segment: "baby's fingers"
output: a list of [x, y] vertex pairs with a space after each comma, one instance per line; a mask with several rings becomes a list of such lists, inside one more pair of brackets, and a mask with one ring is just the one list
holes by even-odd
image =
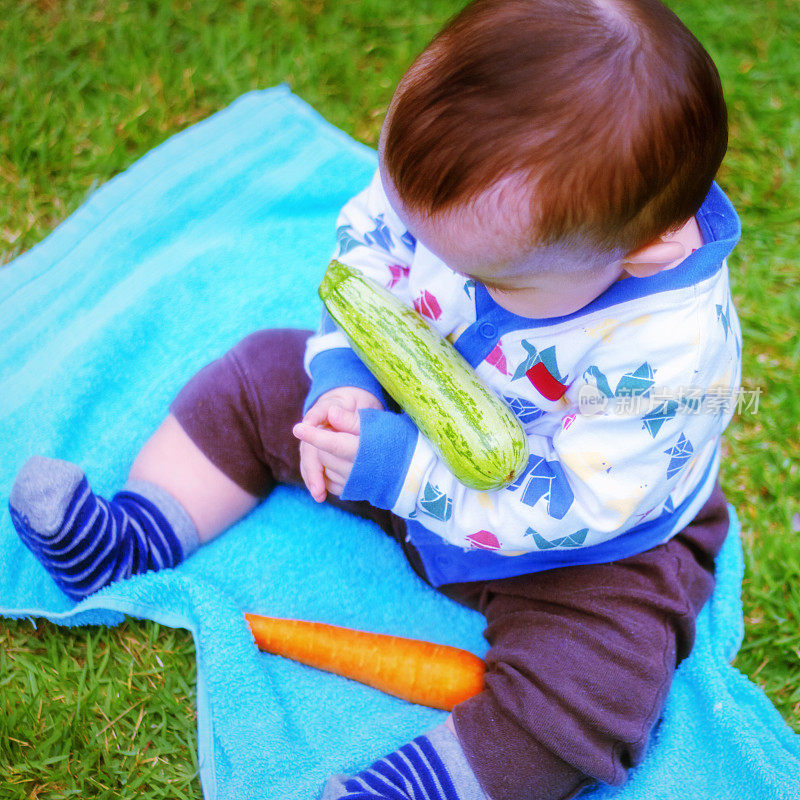
[[337, 406], [350, 410], [355, 410], [357, 405], [356, 399], [351, 394], [339, 394], [335, 392], [328, 392], [320, 397], [317, 401], [306, 413], [302, 421], [312, 425], [319, 425], [325, 422], [330, 409]]
[[340, 497], [344, 489], [345, 481], [339, 478], [327, 476], [326, 473], [326, 479], [328, 491], [335, 496]]
[[301, 475], [306, 486], [313, 499], [319, 503], [324, 502], [327, 495], [324, 470], [319, 458], [319, 452], [313, 447], [304, 442], [300, 442], [300, 469]]
[[311, 407], [306, 413], [302, 421], [307, 424], [314, 425], [319, 425], [326, 421], [332, 403], [327, 401], [325, 402], [318, 402]]
[[326, 452], [352, 462], [355, 458], [358, 448], [359, 438], [355, 435], [333, 431], [311, 426], [305, 423], [299, 423], [293, 427], [293, 433], [298, 439]]
[[338, 406], [333, 406], [328, 410], [327, 419], [331, 427], [340, 432], [353, 434], [357, 437], [360, 433], [360, 420], [359, 413], [354, 409], [350, 411]]

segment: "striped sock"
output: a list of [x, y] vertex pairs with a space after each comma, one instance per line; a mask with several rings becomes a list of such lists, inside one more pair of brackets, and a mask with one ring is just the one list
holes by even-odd
[[20, 471], [11, 492], [9, 503], [12, 521], [22, 541], [36, 556], [64, 592], [74, 600], [79, 600], [108, 584], [146, 571], [175, 566], [197, 547], [197, 533], [189, 516], [176, 500], [160, 487], [144, 482], [130, 483], [109, 501], [94, 495], [81, 468], [68, 462], [36, 456], [30, 459]]
[[446, 725], [442, 724], [422, 735], [371, 765], [368, 769], [354, 776], [338, 775], [331, 778], [326, 785], [320, 800], [435, 800], [487, 800], [470, 767], [457, 739]]

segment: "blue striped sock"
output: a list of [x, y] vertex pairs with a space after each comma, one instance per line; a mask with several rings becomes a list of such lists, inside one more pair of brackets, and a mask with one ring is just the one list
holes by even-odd
[[443, 723], [374, 763], [366, 770], [353, 776], [337, 775], [328, 781], [320, 800], [440, 800], [487, 800], [469, 765], [457, 739]]
[[79, 600], [112, 582], [151, 570], [175, 566], [197, 547], [196, 532], [188, 514], [165, 491], [154, 485], [141, 482], [129, 485], [109, 501], [95, 495], [79, 467], [68, 462], [36, 456], [29, 460], [20, 471], [11, 492], [9, 504], [12, 521], [22, 541], [37, 557], [63, 591], [72, 599]]

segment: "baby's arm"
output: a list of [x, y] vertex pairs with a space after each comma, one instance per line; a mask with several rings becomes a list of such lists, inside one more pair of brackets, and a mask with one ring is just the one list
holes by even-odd
[[[381, 427], [395, 432], [389, 436], [396, 445], [398, 439], [406, 443], [401, 448], [380, 446], [373, 458], [366, 452], [372, 447], [367, 438], [360, 454], [362, 417], [355, 411], [332, 408], [325, 427], [299, 425], [293, 430], [304, 446], [311, 446], [328, 469], [335, 471], [336, 480], [327, 482], [328, 490], [349, 500], [363, 499], [407, 518], [417, 518], [429, 529], [451, 543], [460, 547], [483, 546], [506, 552], [535, 551], [538, 542], [561, 539], [574, 528], [578, 535], [563, 546], [584, 544], [591, 526], [593, 535], [587, 544], [595, 544], [623, 527], [637, 501], [617, 502], [609, 485], [608, 497], [593, 496], [589, 472], [595, 465], [602, 472], [607, 463], [603, 455], [585, 453], [587, 470], [577, 474], [566, 469], [551, 437], [529, 436], [530, 457], [526, 470], [510, 488], [493, 492], [469, 490], [455, 478], [427, 441], [414, 430], [410, 420], [400, 415], [385, 416], [388, 412], [365, 418], [372, 421], [367, 436], [377, 441], [376, 433]], [[398, 483], [402, 483], [398, 497], [394, 497]], [[433, 499], [438, 510], [432, 513]]]
[[[711, 487], [715, 476], [722, 419], [671, 409], [639, 414], [614, 412], [585, 415], [563, 411], [560, 424], [552, 435], [530, 434], [528, 440], [531, 455], [525, 472], [508, 488], [495, 492], [472, 491], [458, 482], [427, 441], [418, 432], [407, 415], [371, 410], [359, 412], [358, 450], [340, 496], [347, 500], [364, 500], [417, 522], [458, 547], [489, 549], [514, 554], [534, 551], [580, 548], [604, 543], [637, 526], [665, 514], [663, 524], [669, 529], [672, 507], [696, 491], [700, 494]], [[336, 450], [335, 432], [315, 440], [320, 447]]]
[[[403, 517], [412, 517], [450, 543], [462, 547], [480, 547], [510, 553], [592, 546], [614, 538], [638, 523], [657, 515], [680, 476], [680, 469], [667, 478], [670, 459], [664, 451], [671, 449], [665, 435], [663, 443], [640, 440], [637, 434], [642, 421], [614, 415], [592, 417], [568, 414], [554, 435], [529, 434], [529, 462], [521, 475], [508, 488], [494, 492], [479, 492], [462, 486], [422, 436], [410, 442], [408, 468], [400, 491], [392, 501], [392, 510]], [[355, 470], [345, 494], [362, 494], [359, 485], [364, 476]]]

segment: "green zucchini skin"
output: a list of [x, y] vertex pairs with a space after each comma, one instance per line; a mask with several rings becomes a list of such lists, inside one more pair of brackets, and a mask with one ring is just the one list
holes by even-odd
[[409, 415], [424, 437], [428, 439], [459, 481], [469, 488], [485, 491], [499, 490], [512, 483], [525, 466], [528, 458], [527, 439], [520, 423], [509, 407], [482, 382], [462, 355], [414, 310], [404, 304], [381, 285], [351, 268], [335, 260], [329, 265], [318, 292], [328, 311], [345, 333], [356, 353], [392, 397]]

